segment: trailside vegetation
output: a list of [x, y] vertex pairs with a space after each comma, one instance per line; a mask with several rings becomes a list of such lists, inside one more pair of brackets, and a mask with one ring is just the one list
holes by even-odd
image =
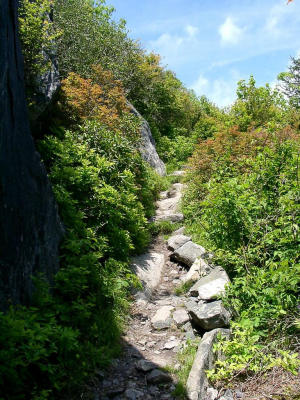
[[69, 397], [100, 368], [104, 368], [119, 351], [119, 341], [129, 305], [131, 289], [139, 284], [129, 268], [130, 257], [146, 249], [152, 232], [168, 233], [175, 228], [166, 224], [154, 225], [147, 222], [154, 212], [154, 202], [165, 183], [142, 159], [138, 150], [141, 121], [129, 111], [128, 100], [148, 120], [160, 155], [170, 170], [183, 165], [190, 156], [186, 193], [183, 205], [190, 231], [199, 242], [215, 253], [216, 259], [234, 279], [224, 299], [235, 315], [232, 340], [219, 344], [228, 358], [211, 374], [211, 378], [227, 382], [235, 376], [281, 365], [295, 373], [298, 362], [292, 351], [299, 323], [296, 315], [299, 275], [297, 247], [299, 243], [299, 160], [298, 156], [299, 114], [292, 73], [297, 74], [297, 68], [282, 77], [291, 94], [289, 104], [279, 92], [268, 87], [256, 88], [254, 77], [238, 85], [238, 99], [228, 111], [221, 110], [204, 97], [199, 98], [182, 84], [173, 72], [162, 65], [159, 55], [145, 52], [139, 43], [129, 38], [125, 21], [115, 22], [112, 9], [102, 0], [20, 0], [20, 33], [25, 63], [25, 81], [29, 108], [33, 105], [35, 92], [41, 76], [48, 70], [51, 57], [57, 56], [61, 82], [51, 113], [36, 143], [47, 170], [66, 232], [60, 249], [60, 268], [50, 289], [44, 276], [34, 276], [35, 291], [30, 307], [12, 305], [8, 312], [0, 314], [0, 391], [2, 400], [46, 400]]
[[238, 83], [237, 99], [221, 123], [217, 122], [219, 128], [211, 137], [200, 141], [189, 162], [188, 184], [183, 205], [190, 232], [196, 240], [213, 252], [217, 264], [223, 266], [233, 279], [223, 299], [235, 318], [231, 325], [232, 335], [230, 341], [220, 340], [215, 350], [225, 353], [226, 359], [218, 361], [214, 370], [208, 373], [211, 380], [229, 384], [238, 379], [242, 379], [252, 374], [264, 372], [277, 366], [283, 367], [294, 374], [298, 374], [299, 362], [297, 351], [299, 347], [299, 320], [298, 301], [300, 276], [299, 251], [299, 129], [295, 128], [294, 121], [295, 110], [291, 111], [279, 92], [270, 90], [269, 86], [257, 88], [251, 76], [249, 82], [242, 81]]

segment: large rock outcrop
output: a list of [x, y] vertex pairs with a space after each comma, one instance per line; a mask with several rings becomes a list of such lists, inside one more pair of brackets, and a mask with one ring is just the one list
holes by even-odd
[[141, 133], [140, 152], [142, 157], [159, 175], [164, 176], [166, 173], [166, 169], [165, 165], [157, 153], [155, 145], [155, 141], [152, 135], [150, 127], [148, 123], [134, 107], [132, 104], [128, 103], [131, 112], [135, 115], [140, 118], [142, 122], [141, 125]]
[[36, 78], [34, 87], [33, 104], [30, 108], [30, 119], [33, 125], [35, 125], [38, 119], [49, 107], [52, 103], [56, 96], [55, 95], [60, 87], [60, 77], [58, 67], [58, 63], [57, 58], [54, 52], [44, 53], [45, 64], [47, 62], [49, 66], [48, 70], [43, 74]]
[[58, 247], [63, 234], [63, 229], [58, 216], [57, 209], [50, 183], [47, 177], [46, 171], [35, 148], [30, 132], [26, 105], [23, 74], [24, 68], [18, 36], [17, 15], [18, 0], [2, 0], [0, 10], [0, 194], [0, 305], [2, 309], [6, 308], [10, 302], [25, 304], [29, 302], [33, 292], [32, 276], [41, 273], [50, 281], [59, 267], [58, 258]]

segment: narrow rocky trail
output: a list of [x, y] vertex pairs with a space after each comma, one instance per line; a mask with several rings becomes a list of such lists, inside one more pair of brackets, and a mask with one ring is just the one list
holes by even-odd
[[[184, 235], [184, 225], [179, 230], [175, 231], [166, 242], [161, 236], [154, 240], [147, 253], [133, 259], [132, 264], [133, 268], [143, 285], [143, 290], [135, 294], [135, 300], [132, 305], [127, 329], [122, 338], [123, 346], [122, 355], [117, 359], [106, 373], [100, 376], [100, 382], [95, 389], [95, 400], [106, 400], [110, 399], [119, 400], [157, 399], [164, 400], [173, 399], [172, 393], [176, 384], [176, 376], [163, 370], [168, 366], [177, 369], [181, 368], [177, 360], [177, 353], [185, 346], [187, 339], [195, 339], [195, 333], [199, 337], [206, 331], [213, 330], [215, 338], [215, 331], [229, 324], [229, 317], [218, 300], [206, 304], [206, 299], [210, 300], [223, 289], [228, 280], [225, 271], [215, 268], [204, 261], [210, 257], [202, 247], [193, 243], [190, 238]], [[183, 222], [184, 218], [178, 210], [184, 184], [174, 183], [168, 191], [161, 193], [157, 206], [155, 221]], [[202, 300], [197, 299], [198, 293], [197, 287], [187, 296], [176, 296], [175, 290], [182, 282], [195, 281], [208, 274], [212, 276], [218, 274], [213, 279], [212, 288], [210, 282], [205, 287], [206, 298]], [[192, 373], [189, 398], [198, 398], [199, 389], [193, 389], [197, 386], [200, 370]], [[200, 365], [203, 354], [198, 355]], [[183, 175], [180, 170], [174, 175]], [[201, 309], [202, 306], [210, 309]]]
[[[188, 321], [187, 313], [181, 308], [182, 299], [174, 294], [175, 289], [186, 270], [174, 262], [170, 261], [171, 252], [167, 247], [166, 241], [161, 237], [157, 237], [151, 245], [147, 253], [137, 257], [133, 261], [133, 268], [143, 284], [144, 289], [135, 295], [136, 299], [132, 306], [127, 330], [122, 339], [124, 348], [122, 356], [114, 363], [109, 372], [102, 381], [96, 393], [96, 399], [102, 400], [109, 399], [172, 399], [172, 393], [175, 387], [172, 375], [159, 370], [169, 365], [176, 365], [176, 355], [187, 334], [180, 329], [180, 325]], [[183, 220], [183, 215], [177, 212], [183, 185], [178, 183], [173, 185], [169, 191], [161, 193], [160, 199], [157, 204], [156, 220], [178, 222]], [[185, 315], [185, 319], [178, 313], [179, 326], [176, 326], [171, 318], [171, 312], [182, 309]]]

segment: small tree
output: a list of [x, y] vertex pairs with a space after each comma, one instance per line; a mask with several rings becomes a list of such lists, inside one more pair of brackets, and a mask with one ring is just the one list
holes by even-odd
[[284, 93], [288, 98], [292, 106], [298, 109], [300, 108], [300, 57], [298, 58], [291, 58], [291, 64], [289, 68], [288, 72], [283, 72], [278, 75], [278, 78], [281, 83], [281, 87]]
[[235, 123], [237, 123], [241, 131], [247, 131], [250, 126], [257, 127], [266, 125], [267, 123], [280, 121], [283, 113], [285, 103], [283, 97], [277, 90], [274, 90], [267, 84], [261, 87], [256, 87], [256, 82], [253, 76], [251, 74], [249, 81], [242, 80], [238, 82], [237, 93], [238, 98], [234, 105], [233, 105], [231, 113]]

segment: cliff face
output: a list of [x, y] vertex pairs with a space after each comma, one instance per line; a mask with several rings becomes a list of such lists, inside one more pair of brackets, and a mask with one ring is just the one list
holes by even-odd
[[50, 282], [53, 276], [58, 269], [58, 246], [63, 234], [63, 229], [57, 213], [57, 209], [49, 181], [45, 169], [35, 148], [30, 132], [25, 98], [23, 68], [23, 63], [17, 31], [17, 0], [2, 0], [0, 12], [0, 304], [1, 308], [6, 308], [10, 302], [27, 304], [30, 300], [33, 290], [32, 276], [42, 272]]
[[158, 174], [162, 176], [166, 175], [166, 168], [164, 162], [160, 158], [156, 150], [155, 141], [152, 135], [150, 127], [148, 123], [134, 107], [131, 103], [128, 103], [131, 112], [142, 120], [141, 126], [141, 130], [140, 153], [144, 161], [146, 161]]

